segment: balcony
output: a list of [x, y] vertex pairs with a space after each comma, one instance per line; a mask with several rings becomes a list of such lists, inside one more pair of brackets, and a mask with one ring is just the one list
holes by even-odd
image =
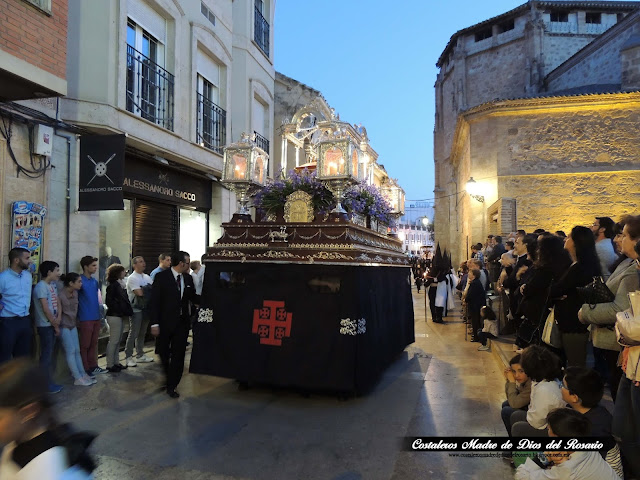
[[126, 110], [171, 131], [174, 129], [174, 76], [166, 70], [137, 50], [129, 45], [127, 47]]
[[203, 96], [199, 92], [197, 95], [197, 143], [222, 155], [226, 140], [226, 111]]
[[269, 150], [269, 140], [258, 133], [258, 132], [254, 131], [254, 133], [256, 137], [255, 141], [257, 146], [263, 150], [268, 154], [270, 153]]
[[263, 16], [259, 8], [257, 6], [253, 9], [255, 10], [254, 21], [254, 39], [257, 44], [261, 50], [265, 53], [265, 55], [269, 56], [269, 44], [270, 28], [269, 24]]

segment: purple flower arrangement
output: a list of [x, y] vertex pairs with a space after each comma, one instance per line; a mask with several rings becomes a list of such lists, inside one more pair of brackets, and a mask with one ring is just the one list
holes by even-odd
[[391, 207], [377, 187], [360, 182], [346, 190], [343, 197], [342, 204], [347, 211], [370, 216], [371, 218], [390, 226], [395, 221], [391, 215]]
[[275, 214], [280, 209], [284, 208], [287, 196], [298, 190], [303, 191], [311, 195], [315, 213], [322, 215], [326, 213], [335, 206], [335, 201], [332, 194], [316, 177], [316, 172], [305, 169], [298, 173], [292, 170], [288, 172], [287, 177], [283, 179], [278, 179], [269, 183], [260, 190], [253, 198], [253, 205], [258, 208], [269, 214]]

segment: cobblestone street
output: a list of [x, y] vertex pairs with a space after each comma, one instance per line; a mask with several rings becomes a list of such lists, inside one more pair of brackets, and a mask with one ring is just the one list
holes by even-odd
[[260, 387], [238, 392], [236, 382], [225, 379], [186, 374], [180, 385], [181, 398], [176, 401], [157, 390], [161, 380], [158, 363], [140, 365], [116, 375], [100, 375], [98, 384], [90, 388], [66, 385], [62, 393], [56, 396], [62, 419], [100, 434], [92, 448], [100, 462], [95, 478], [107, 480], [116, 479], [313, 479], [369, 480], [410, 479], [511, 478], [511, 469], [498, 458], [462, 458], [443, 453], [414, 453], [400, 451], [400, 439], [406, 435], [503, 435], [499, 409], [503, 397], [503, 384], [497, 361], [489, 352], [476, 352], [477, 344], [463, 343], [464, 331], [459, 319], [452, 316], [446, 325], [435, 325], [424, 318], [424, 295], [413, 290], [417, 339], [387, 371], [373, 392], [366, 396], [341, 402], [334, 396], [313, 395], [308, 399], [296, 392]]

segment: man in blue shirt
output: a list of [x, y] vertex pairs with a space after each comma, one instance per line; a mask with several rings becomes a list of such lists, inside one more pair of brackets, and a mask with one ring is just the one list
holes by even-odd
[[153, 282], [156, 274], [167, 269], [171, 266], [171, 255], [163, 253], [159, 255], [159, 265], [151, 272], [150, 277]]
[[82, 279], [82, 287], [78, 292], [78, 313], [77, 313], [80, 349], [82, 361], [87, 374], [93, 376], [100, 373], [106, 373], [106, 370], [98, 367], [97, 360], [97, 349], [99, 334], [101, 326], [101, 308], [98, 297], [99, 286], [97, 280], [92, 276], [98, 271], [98, 258], [90, 256], [86, 256], [81, 259], [80, 263], [83, 270]]
[[12, 248], [9, 253], [10, 267], [0, 274], [0, 293], [3, 297], [0, 301], [0, 357], [0, 363], [4, 363], [12, 358], [23, 356], [30, 356], [31, 350], [32, 331], [29, 310], [31, 302], [32, 277], [29, 268], [31, 263], [30, 252], [23, 248]]

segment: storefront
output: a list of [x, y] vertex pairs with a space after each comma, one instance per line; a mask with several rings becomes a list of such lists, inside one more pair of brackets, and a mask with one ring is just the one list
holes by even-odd
[[140, 255], [146, 259], [147, 274], [156, 267], [160, 253], [170, 253], [178, 249], [189, 252], [192, 260], [199, 259], [205, 252], [209, 241], [208, 232], [209, 213], [212, 206], [212, 186], [210, 180], [191, 175], [177, 169], [144, 160], [128, 154], [125, 158], [125, 172], [123, 185], [124, 201], [124, 210], [101, 211], [99, 215], [100, 279], [103, 281], [106, 267], [112, 263], [120, 263], [131, 269], [130, 261], [132, 257]]

